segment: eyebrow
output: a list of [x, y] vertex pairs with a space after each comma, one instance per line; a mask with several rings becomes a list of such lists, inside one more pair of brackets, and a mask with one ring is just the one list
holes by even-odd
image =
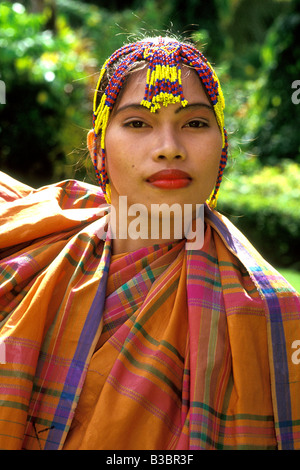
[[[213, 107], [210, 105], [204, 102], [199, 102], [195, 103], [192, 103], [185, 106], [180, 106], [175, 112], [176, 114], [180, 112], [185, 110], [189, 110], [192, 108], [205, 108], [211, 111], [213, 111]], [[139, 104], [132, 103], [132, 104], [125, 105], [115, 110], [115, 115], [127, 109], [144, 110], [146, 110], [151, 111], [143, 105]]]
[[195, 103], [187, 104], [185, 107], [181, 106], [174, 112], [177, 113], [178, 113], [182, 111], [183, 110], [185, 110], [193, 108], [203, 108], [203, 107], [211, 111], [213, 111], [213, 107], [210, 105], [204, 102], [197, 102], [199, 103]]

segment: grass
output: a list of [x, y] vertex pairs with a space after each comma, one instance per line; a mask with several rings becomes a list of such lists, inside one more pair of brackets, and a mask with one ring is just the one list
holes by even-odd
[[287, 269], [277, 268], [277, 269], [293, 287], [300, 293], [300, 272], [291, 269]]

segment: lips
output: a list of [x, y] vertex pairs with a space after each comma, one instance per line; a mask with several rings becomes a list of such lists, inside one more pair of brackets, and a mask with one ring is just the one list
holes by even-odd
[[164, 189], [177, 189], [182, 188], [187, 186], [191, 183], [192, 179], [189, 174], [180, 170], [163, 170], [156, 173], [150, 176], [147, 180], [147, 182], [159, 188]]

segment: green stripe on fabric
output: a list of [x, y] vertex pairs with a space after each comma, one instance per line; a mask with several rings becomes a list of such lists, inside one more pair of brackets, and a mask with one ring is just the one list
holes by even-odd
[[139, 330], [143, 330], [142, 325], [146, 323], [151, 316], [155, 313], [156, 313], [159, 308], [173, 293], [177, 288], [179, 282], [179, 278], [177, 278], [166, 290], [163, 294], [159, 296], [158, 300], [148, 309], [147, 314], [144, 315], [140, 322], [136, 322], [135, 327]]
[[[119, 296], [123, 293], [127, 299], [128, 302], [133, 309], [137, 309], [137, 302], [141, 299], [136, 299], [132, 293], [132, 287], [135, 287], [139, 292], [141, 289], [139, 285], [141, 281], [140, 280], [139, 276], [132, 279], [119, 288], [117, 292]], [[153, 284], [156, 280], [163, 272], [165, 269], [165, 267], [160, 267], [153, 270], [148, 266], [147, 266], [144, 273], [142, 274], [142, 278], [145, 283], [148, 279]]]
[[[22, 441], [23, 441], [23, 436], [21, 437], [15, 436], [11, 436], [13, 435], [1, 433], [0, 436], [2, 436], [12, 439], [16, 439]], [[7, 450], [7, 448], [0, 448], [0, 450], [8, 451]]]
[[[175, 347], [166, 341], [162, 340], [163, 341], [159, 341], [154, 338], [139, 324], [138, 325], [137, 330], [143, 335], [145, 339], [149, 341], [152, 345], [157, 346], [162, 345], [164, 346], [183, 362], [184, 362], [184, 359]], [[133, 325], [136, 326], [136, 325], [137, 324]]]
[[[132, 285], [129, 285], [134, 283], [130, 282], [124, 285], [119, 289], [120, 291], [119, 295], [122, 294], [125, 296], [128, 302], [131, 307], [136, 309], [137, 308], [136, 303], [137, 299], [134, 298], [132, 292], [131, 293]], [[134, 284], [135, 286], [135, 283]]]
[[143, 268], [144, 269], [148, 267], [148, 259], [149, 258], [145, 257], [141, 259], [141, 264]]
[[243, 269], [243, 272], [241, 272], [241, 267], [231, 262], [225, 261], [219, 261], [219, 266], [227, 267], [231, 267], [238, 271], [240, 273], [244, 276], [248, 276], [248, 272], [247, 271]]
[[180, 359], [181, 362], [184, 363], [184, 359], [185, 359], [172, 344], [164, 340], [163, 340], [159, 343], [164, 346]]
[[187, 250], [188, 252], [189, 253], [196, 257], [196, 256], [201, 258], [205, 258], [210, 261], [216, 265], [218, 264], [218, 259], [209, 254], [202, 251], [198, 253], [196, 253], [192, 250]]
[[159, 276], [162, 271], [160, 267], [158, 270], [151, 271], [153, 270], [149, 267], [151, 266], [147, 266], [145, 269], [145, 273], [142, 274], [143, 279], [145, 279], [145, 276], [150, 280], [152, 284], [156, 280], [157, 276]]
[[225, 445], [215, 441], [210, 438], [205, 434], [200, 432], [194, 432], [192, 431], [190, 435], [191, 439], [195, 439], [199, 440], [199, 439], [205, 444], [209, 444], [209, 446], [216, 449], [217, 450], [276, 450], [276, 446], [271, 446], [255, 445], [251, 444], [251, 445], [244, 444], [229, 446], [231, 445]]
[[211, 315], [210, 319], [208, 345], [207, 357], [205, 374], [204, 393], [203, 399], [206, 401], [209, 401], [210, 394], [211, 380], [211, 376], [215, 366], [215, 357], [217, 346], [218, 339], [219, 335], [219, 328], [218, 328], [220, 317], [220, 310], [213, 309]]
[[25, 427], [26, 425], [25, 423], [12, 420], [4, 419], [0, 419], [0, 421], [4, 423], [15, 424], [19, 426]]
[[265, 421], [273, 421], [273, 418], [274, 419], [272, 415], [260, 415], [248, 414], [244, 413], [232, 415], [227, 415], [223, 412], [219, 412], [215, 410], [206, 404], [201, 402], [193, 402], [192, 401], [191, 406], [202, 409], [219, 418], [224, 421], [242, 420]]
[[55, 397], [60, 397], [62, 393], [61, 391], [50, 388], [46, 388], [42, 387], [42, 388], [36, 384], [34, 384], [33, 388], [33, 392], [39, 393], [43, 393], [43, 395], [47, 395]]
[[[52, 423], [55, 423], [55, 421], [45, 419], [37, 417], [35, 417], [34, 420], [34, 424], [38, 424], [39, 425], [47, 427], [45, 428], [50, 428], [51, 426], [55, 427], [56, 426]], [[70, 426], [69, 425], [67, 426], [63, 426], [65, 430], [68, 430]], [[40, 433], [41, 431], [37, 432]], [[30, 420], [29, 421], [30, 423]]]
[[[159, 276], [168, 268], [168, 265], [162, 265], [164, 266], [157, 267], [153, 269], [149, 267], [146, 268], [146, 274], [153, 284]], [[143, 277], [144, 279], [144, 274]]]
[[224, 284], [223, 287], [223, 291], [226, 290], [231, 290], [236, 288], [241, 289], [241, 285], [238, 283], [233, 283], [229, 284]]
[[214, 287], [218, 287], [221, 289], [222, 287], [221, 282], [215, 280], [217, 279], [213, 278], [212, 279], [205, 276], [198, 275], [193, 275], [189, 274], [188, 276], [188, 280], [192, 280], [193, 279], [197, 280], [201, 280], [208, 283], [209, 284], [213, 285]]
[[5, 400], [0, 400], [0, 407], [3, 406], [10, 407], [8, 408], [20, 409], [27, 412], [28, 410], [28, 405], [25, 405], [25, 404], [13, 401]]
[[223, 400], [223, 406], [222, 404], [223, 409], [223, 413], [226, 417], [227, 416], [227, 412], [229, 405], [233, 388], [234, 388], [234, 381], [233, 376], [231, 373], [228, 378], [228, 382], [227, 383], [225, 392]]
[[80, 261], [73, 259], [69, 253], [67, 253], [66, 252], [65, 257], [70, 263], [73, 266], [80, 269], [84, 275], [91, 275], [95, 274], [95, 270], [87, 270], [84, 266], [84, 261]]
[[[80, 268], [83, 274], [89, 275], [94, 274], [94, 270], [90, 271], [86, 270], [84, 266], [84, 263], [85, 259], [82, 261], [78, 261], [78, 259], [74, 259], [71, 254], [70, 251], [63, 256], [70, 262], [72, 266]], [[101, 253], [97, 253], [97, 246], [95, 242], [89, 237], [83, 234], [78, 234], [78, 239], [91, 245], [93, 249], [92, 253], [95, 258], [100, 260], [102, 255], [102, 251]], [[72, 246], [70, 250], [72, 252]]]
[[299, 419], [297, 420], [293, 420], [277, 422], [275, 423], [275, 427], [281, 429], [287, 427], [299, 426], [300, 425], [300, 421]]
[[244, 285], [245, 290], [249, 296], [250, 295], [258, 292], [256, 287], [255, 287], [252, 289], [246, 289], [246, 288]]
[[87, 206], [87, 202], [89, 202], [89, 199], [94, 196], [94, 201], [96, 196], [87, 189], [83, 191], [81, 188], [78, 192], [78, 190], [73, 183], [70, 187], [70, 183], [71, 182], [67, 181], [65, 183], [60, 185], [61, 192], [60, 196], [58, 200], [60, 206], [64, 208], [65, 206], [64, 202], [66, 198], [69, 203], [69, 201], [73, 201], [77, 202], [79, 198], [80, 200], [80, 208], [84, 208]]
[[14, 370], [6, 370], [2, 369], [4, 370], [0, 370], [0, 376], [7, 377], [16, 377], [31, 381], [35, 380], [34, 379], [34, 376], [31, 374]]
[[13, 286], [14, 288], [17, 284], [17, 280], [14, 277], [17, 271], [10, 267], [7, 268], [4, 268], [1, 273], [1, 279], [9, 280]]
[[181, 390], [179, 390], [171, 380], [164, 374], [160, 371], [154, 367], [138, 361], [131, 355], [129, 351], [124, 348], [123, 348], [122, 352], [123, 354], [128, 360], [131, 364], [132, 365], [139, 369], [147, 371], [151, 373], [158, 378], [164, 383], [170, 387], [173, 392], [180, 398], [181, 398]]
[[141, 333], [145, 339], [155, 346], [162, 344], [179, 358], [183, 363], [184, 359], [175, 347], [169, 343], [165, 341], [159, 342], [154, 338], [146, 331], [142, 325], [150, 318], [165, 301], [177, 288], [180, 279], [176, 279], [163, 294], [159, 298], [152, 306], [148, 311], [146, 315], [142, 318], [140, 322], [137, 322], [132, 326]]

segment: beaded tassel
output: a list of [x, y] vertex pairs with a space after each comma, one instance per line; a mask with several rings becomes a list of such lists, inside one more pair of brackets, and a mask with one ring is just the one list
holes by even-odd
[[[101, 71], [94, 96], [93, 111], [94, 143], [94, 164], [98, 180], [108, 202], [110, 202], [110, 187], [105, 162], [105, 134], [110, 114], [125, 80], [128, 70], [132, 64], [145, 60], [148, 64], [146, 84], [144, 98], [140, 103], [152, 112], [156, 112], [161, 107], [173, 103], [179, 103], [183, 106], [188, 105], [183, 95], [181, 75], [181, 66], [186, 65], [192, 67], [197, 73], [206, 89], [212, 103], [216, 117], [222, 136], [223, 147], [220, 162], [219, 171], [215, 187], [208, 201], [211, 208], [215, 207], [223, 174], [227, 161], [228, 144], [226, 131], [224, 127], [224, 112], [225, 102], [218, 78], [214, 70], [203, 54], [194, 47], [177, 41], [160, 38], [158, 42], [148, 41], [140, 41], [123, 47], [116, 51], [105, 63]], [[111, 78], [103, 94], [99, 104], [97, 104], [98, 92], [106, 69], [118, 61], [120, 62], [114, 74]], [[101, 134], [99, 152], [101, 160], [100, 169], [98, 161], [98, 138]]]
[[165, 106], [180, 102], [183, 107], [188, 103], [183, 96], [182, 88], [180, 63], [176, 60], [175, 55], [179, 48], [171, 45], [169, 49], [165, 46], [159, 46], [146, 48], [144, 52], [144, 59], [149, 58], [149, 67], [147, 73], [146, 87], [144, 99], [142, 100], [141, 104], [148, 108], [153, 112], [160, 108], [160, 102]]

